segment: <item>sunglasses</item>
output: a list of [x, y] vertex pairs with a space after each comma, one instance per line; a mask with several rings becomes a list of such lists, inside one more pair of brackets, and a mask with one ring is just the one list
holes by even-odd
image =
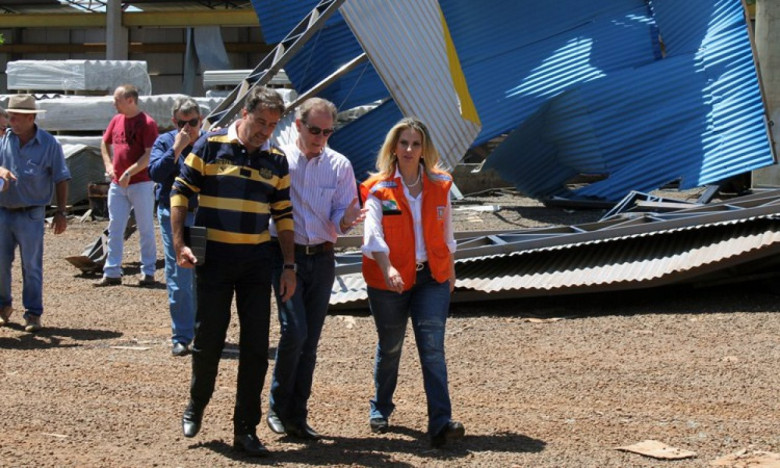
[[307, 123], [303, 121], [303, 124], [308, 130], [312, 135], [319, 135], [321, 132], [324, 137], [327, 137], [334, 133], [335, 130], [333, 128], [323, 129], [319, 127], [315, 126], [311, 126]]
[[199, 118], [192, 118], [194, 119], [186, 120], [177, 120], [177, 124], [179, 128], [183, 128], [184, 126], [188, 124], [192, 127], [195, 127], [199, 125]]

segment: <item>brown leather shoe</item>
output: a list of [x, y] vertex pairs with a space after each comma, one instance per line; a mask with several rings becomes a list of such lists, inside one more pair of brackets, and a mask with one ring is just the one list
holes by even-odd
[[9, 324], [10, 323], [9, 319], [13, 311], [13, 309], [11, 305], [7, 305], [7, 306], [0, 307], [0, 326], [4, 326]]
[[121, 285], [122, 281], [121, 277], [117, 278], [115, 278], [104, 276], [101, 280], [94, 284], [95, 287], [101, 287]]

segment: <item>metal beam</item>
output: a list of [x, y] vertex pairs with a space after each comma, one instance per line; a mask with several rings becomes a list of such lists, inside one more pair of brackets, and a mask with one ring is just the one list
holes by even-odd
[[259, 20], [254, 10], [228, 10], [194, 11], [179, 10], [175, 11], [155, 12], [124, 12], [123, 17], [123, 25], [130, 27], [134, 26], [159, 27], [186, 27], [209, 26], [252, 27], [259, 27]]
[[[33, 53], [52, 54], [59, 53], [63, 54], [106, 53], [106, 43], [66, 44], [12, 44], [0, 44], [0, 54], [28, 54]], [[134, 43], [129, 44], [129, 53], [134, 54], [159, 53], [185, 53], [186, 45], [182, 43]], [[239, 42], [225, 43], [226, 51], [232, 53], [266, 53], [273, 48], [273, 45]]]
[[301, 20], [285, 38], [277, 44], [274, 50], [267, 54], [246, 78], [240, 83], [233, 90], [206, 118], [206, 128], [218, 126], [227, 126], [242, 108], [244, 96], [254, 87], [265, 85], [303, 46], [325, 23], [330, 16], [335, 13], [345, 0], [320, 0], [305, 18]]
[[[142, 12], [122, 12], [122, 24], [127, 27], [185, 27], [208, 26], [259, 27], [259, 20], [253, 10], [231, 10], [191, 11], [178, 10], [174, 11]], [[0, 14], [0, 28], [106, 28], [106, 13], [64, 13], [62, 14]]]

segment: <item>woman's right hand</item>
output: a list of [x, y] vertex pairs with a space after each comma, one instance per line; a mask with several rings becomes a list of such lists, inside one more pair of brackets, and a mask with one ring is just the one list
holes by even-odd
[[402, 293], [404, 289], [404, 283], [399, 272], [391, 265], [385, 270], [384, 274], [386, 283], [389, 290], [394, 291], [398, 293]]

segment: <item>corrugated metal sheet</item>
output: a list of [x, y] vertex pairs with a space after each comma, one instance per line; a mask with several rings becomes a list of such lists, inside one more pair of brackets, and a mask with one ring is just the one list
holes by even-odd
[[[727, 229], [708, 230], [703, 228], [684, 233], [646, 239], [634, 239], [572, 247], [563, 252], [550, 250], [523, 255], [522, 260], [509, 256], [456, 263], [458, 280], [452, 301], [473, 300], [476, 292], [482, 300], [569, 294], [650, 288], [688, 281], [761, 259], [771, 259], [780, 253], [780, 220], [772, 219], [771, 223], [751, 222], [747, 224], [727, 225]], [[338, 275], [331, 294], [331, 307], [367, 307], [366, 283], [360, 274]]]
[[[631, 190], [649, 191], [673, 180], [680, 180], [682, 188], [696, 187], [771, 164], [773, 160], [764, 122], [764, 113], [741, 3], [737, 0], [676, 2], [655, 0], [650, 2], [654, 16], [645, 18], [641, 24], [654, 23], [663, 39], [667, 57], [638, 67], [625, 63], [623, 68], [575, 85], [563, 92], [543, 101], [536, 110], [488, 159], [486, 166], [496, 169], [522, 191], [536, 197], [563, 196], [574, 198], [596, 198], [616, 201]], [[610, 178], [571, 192], [564, 185], [574, 174], [594, 172], [608, 174]], [[617, 46], [630, 48], [631, 37], [613, 37]], [[580, 54], [574, 53], [560, 64], [584, 60]], [[544, 89], [554, 87], [557, 73], [548, 72], [551, 82]], [[652, 58], [648, 48], [646, 58]]]
[[[339, 13], [333, 15], [309, 43], [285, 65], [285, 70], [295, 89], [302, 94], [363, 52], [362, 48]], [[339, 129], [329, 140], [329, 145], [350, 159], [359, 181], [363, 179], [368, 170], [373, 170], [377, 151], [383, 140], [385, 134], [402, 115], [393, 101], [385, 105], [383, 112], [370, 114], [349, 125]], [[388, 99], [390, 95], [373, 66], [367, 61], [317, 94], [335, 103], [340, 111]], [[266, 41], [277, 42], [282, 40], [319, 2], [309, 0], [294, 2], [283, 0], [253, 0]], [[391, 115], [399, 117], [394, 120], [383, 118]]]
[[[712, 205], [699, 206], [670, 213], [627, 214], [596, 223], [529, 230], [497, 236], [458, 240], [456, 259], [457, 282], [453, 300], [500, 299], [509, 297], [568, 294], [587, 292], [645, 288], [721, 275], [728, 276], [736, 266], [742, 266], [746, 269], [760, 262], [761, 268], [780, 263], [780, 216], [776, 215], [780, 202], [780, 190], [750, 196]], [[337, 266], [337, 280], [332, 290], [331, 305], [335, 307], [365, 306], [365, 284], [354, 261], [344, 261], [342, 266]]]
[[[89, 146], [82, 144], [62, 144], [66, 164], [71, 173], [71, 179], [68, 184], [68, 199], [67, 204], [72, 205], [87, 200], [88, 198], [87, 188], [90, 183], [105, 181], [105, 167], [103, 163], [102, 157], [98, 148]], [[53, 194], [52, 203], [56, 202], [56, 194]]]
[[586, 2], [569, 0], [553, 2], [505, 1], [481, 2], [442, 1], [441, 6], [448, 24], [484, 128], [474, 144], [479, 144], [514, 129], [552, 97], [579, 83], [593, 80], [624, 68], [640, 66], [653, 60], [652, 24], [645, 2], [640, 0], [623, 1], [597, 0]]
[[252, 4], [258, 17], [265, 42], [270, 44], [282, 41], [287, 35], [314, 7], [318, 2], [318, 0], [301, 0], [291, 1], [279, 0], [275, 1], [261, 0], [252, 0]]
[[[347, 0], [342, 6], [340, 11], [355, 35], [399, 107], [403, 110], [404, 115], [415, 115], [427, 123], [431, 132], [433, 141], [440, 153], [442, 165], [449, 170], [454, 168], [471, 145], [481, 128], [478, 117], [473, 111], [473, 104], [467, 88], [458, 88], [458, 80], [462, 75], [458, 56], [448, 57], [449, 33], [442, 21], [442, 13], [436, 0], [409, 0], [388, 2], [380, 0]], [[426, 66], [409, 66], [410, 56], [417, 63]]]
[[[439, 1], [483, 127], [475, 145], [509, 132], [511, 137], [490, 156], [485, 167], [493, 168], [524, 192], [536, 197], [558, 196], [616, 201], [631, 190], [649, 191], [678, 178], [684, 188], [705, 184], [771, 164], [773, 159], [769, 145], [753, 60], [740, 0], [623, 0], [536, 2], [505, 0], [474, 2], [443, 0]], [[363, 51], [340, 15], [332, 16], [324, 31], [284, 68], [300, 93]], [[320, 94], [344, 109], [393, 96], [400, 103], [395, 89], [388, 91], [373, 67], [355, 70]], [[317, 1], [254, 0], [267, 41], [280, 40]], [[370, 167], [386, 127], [349, 126], [339, 132], [349, 148], [337, 146], [335, 134], [331, 145], [351, 159], [356, 167]], [[376, 23], [366, 42], [372, 37], [409, 36], [411, 41], [425, 43], [430, 31], [389, 25], [389, 21]], [[608, 173], [607, 179], [570, 192], [565, 183], [580, 173]], [[411, 69], [426, 63], [419, 55], [411, 55]], [[355, 1], [350, 7], [362, 10], [376, 3]], [[406, 2], [383, 2], [390, 11]]]

